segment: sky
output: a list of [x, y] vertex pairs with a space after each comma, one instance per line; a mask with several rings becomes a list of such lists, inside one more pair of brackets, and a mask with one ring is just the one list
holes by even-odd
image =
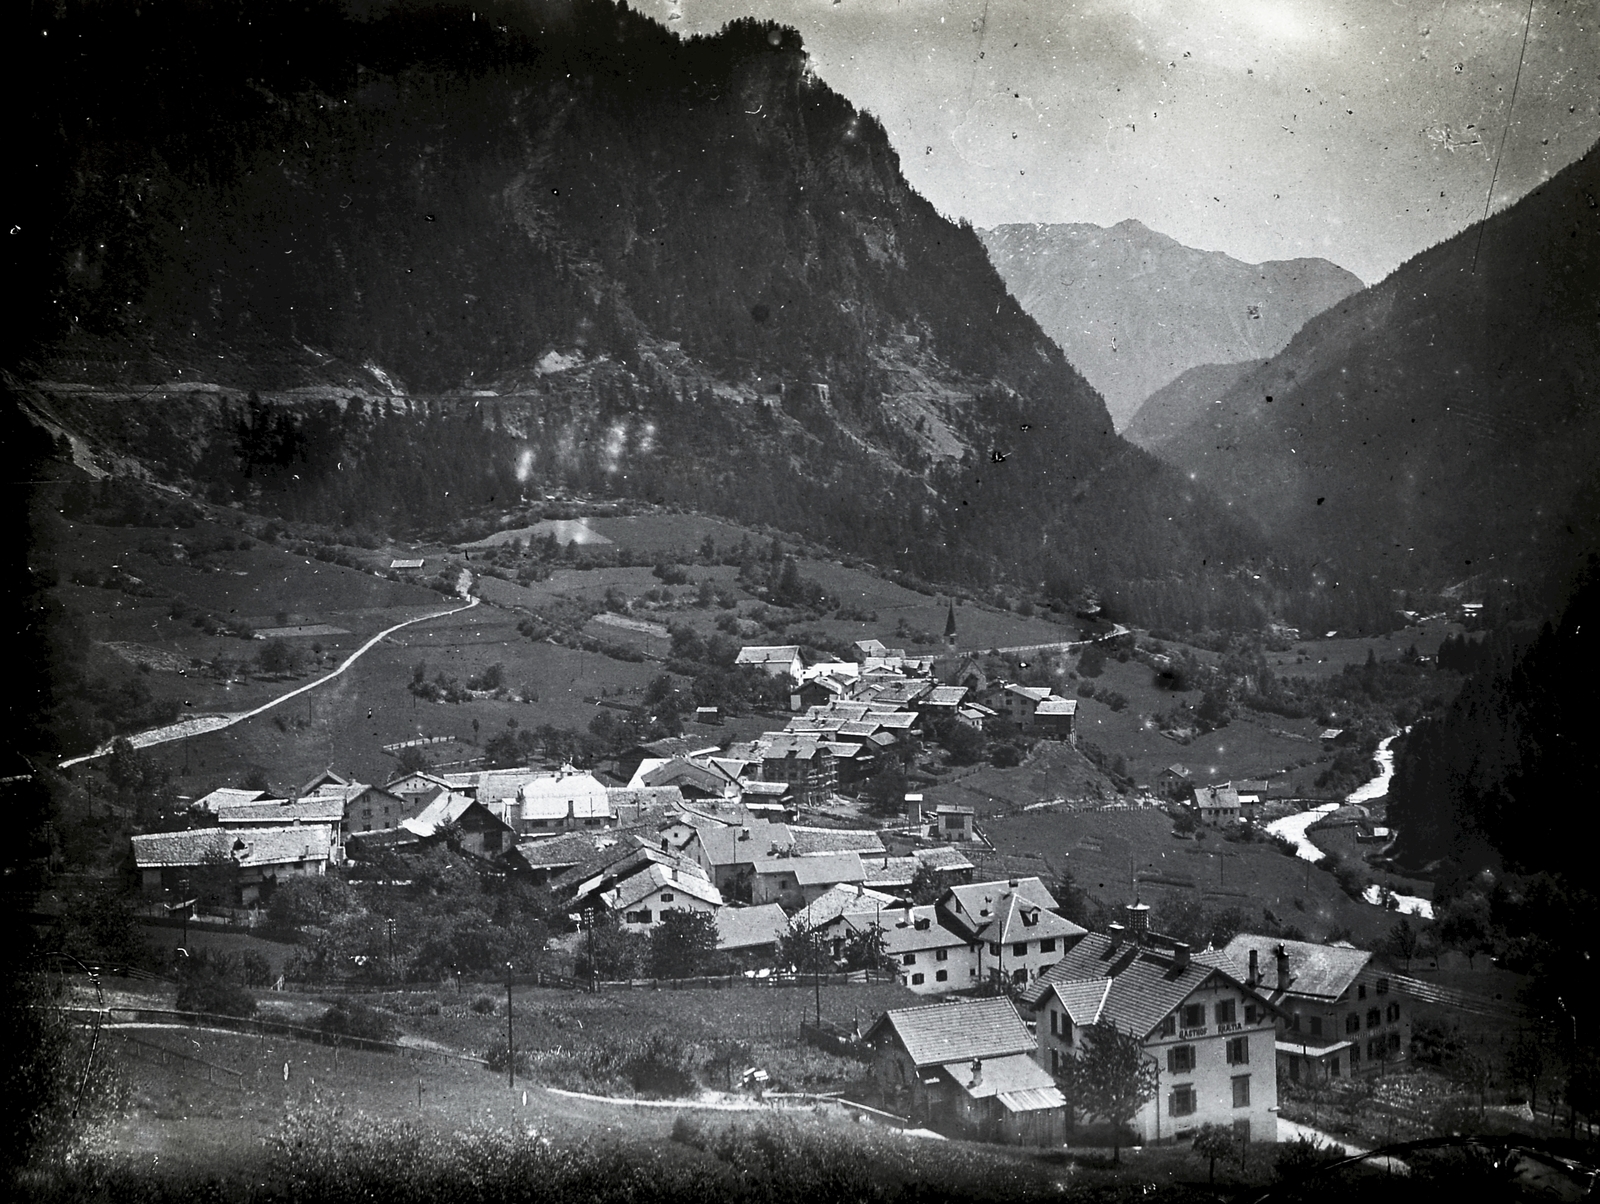
[[1583, 154], [1600, 136], [1600, 0], [1534, 0], [1519, 83], [1517, 77], [1528, 3], [1349, 0], [629, 0], [679, 33], [711, 33], [738, 15], [778, 20], [801, 31], [818, 76], [885, 124], [909, 181], [944, 214], [984, 227], [1016, 222], [1084, 222], [1107, 226], [1131, 217], [1194, 248], [1222, 251], [1248, 262], [1320, 255], [1374, 284], [1410, 257], [1482, 218], [1493, 181], [1492, 209], [1501, 209]]

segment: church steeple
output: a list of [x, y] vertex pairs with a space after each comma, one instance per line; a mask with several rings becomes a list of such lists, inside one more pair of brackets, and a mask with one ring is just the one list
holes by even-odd
[[944, 634], [944, 642], [949, 648], [954, 648], [956, 644], [957, 629], [953, 598], [949, 602], [949, 606]]

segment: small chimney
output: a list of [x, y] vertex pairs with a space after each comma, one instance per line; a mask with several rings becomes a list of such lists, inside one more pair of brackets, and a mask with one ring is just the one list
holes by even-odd
[[1173, 941], [1173, 961], [1174, 967], [1181, 970], [1190, 967], [1190, 947], [1187, 943], [1180, 941]]
[[737, 839], [740, 841], [748, 841], [751, 837], [750, 830], [747, 828], [742, 828]]
[[1288, 986], [1290, 979], [1290, 960], [1285, 945], [1279, 944], [1275, 950], [1275, 954], [1277, 973], [1277, 989], [1284, 989]]
[[1122, 924], [1114, 922], [1108, 925], [1108, 932], [1110, 936], [1112, 952], [1120, 951], [1127, 931]]
[[975, 1088], [981, 1084], [982, 1080], [982, 1062], [981, 1058], [975, 1058], [971, 1065], [971, 1081], [969, 1086]]
[[1258, 951], [1252, 947], [1248, 955], [1248, 966], [1247, 985], [1253, 988], [1259, 985], [1260, 977]]

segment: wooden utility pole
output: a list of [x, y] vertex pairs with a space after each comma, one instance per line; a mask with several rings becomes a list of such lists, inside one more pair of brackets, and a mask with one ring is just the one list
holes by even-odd
[[507, 976], [506, 984], [507, 996], [507, 1014], [508, 1070], [508, 1086], [514, 1089], [515, 1081], [515, 1053], [513, 1023], [512, 979], [512, 964], [509, 960], [506, 964]]

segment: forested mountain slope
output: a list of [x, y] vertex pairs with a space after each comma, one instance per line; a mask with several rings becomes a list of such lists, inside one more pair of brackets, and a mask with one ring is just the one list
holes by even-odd
[[1285, 350], [1248, 374], [1188, 424], [1146, 442], [1163, 457], [1216, 490], [1282, 541], [1302, 547], [1337, 571], [1380, 574], [1393, 581], [1438, 583], [1480, 574], [1525, 581], [1561, 578], [1600, 537], [1600, 497], [1595, 466], [1600, 437], [1600, 152], [1594, 150], [1505, 211], [1414, 258], [1386, 279], [1308, 323]]
[[775, 524], [930, 573], [978, 581], [1006, 572], [1078, 585], [1226, 569], [1264, 551], [1250, 527], [1113, 432], [1103, 403], [1009, 295], [972, 230], [946, 221], [906, 185], [882, 128], [812, 76], [794, 32], [743, 21], [708, 39], [683, 41], [623, 6], [592, 0], [353, 9], [329, 2], [226, 8], [157, 1], [135, 8], [82, 1], [40, 12], [49, 34], [34, 49], [54, 86], [31, 97], [36, 167], [17, 185], [34, 240], [10, 249], [17, 284], [42, 298], [23, 337], [19, 394], [42, 423], [109, 464], [312, 518], [403, 529], [449, 521], [464, 506], [532, 489], [608, 490]]

